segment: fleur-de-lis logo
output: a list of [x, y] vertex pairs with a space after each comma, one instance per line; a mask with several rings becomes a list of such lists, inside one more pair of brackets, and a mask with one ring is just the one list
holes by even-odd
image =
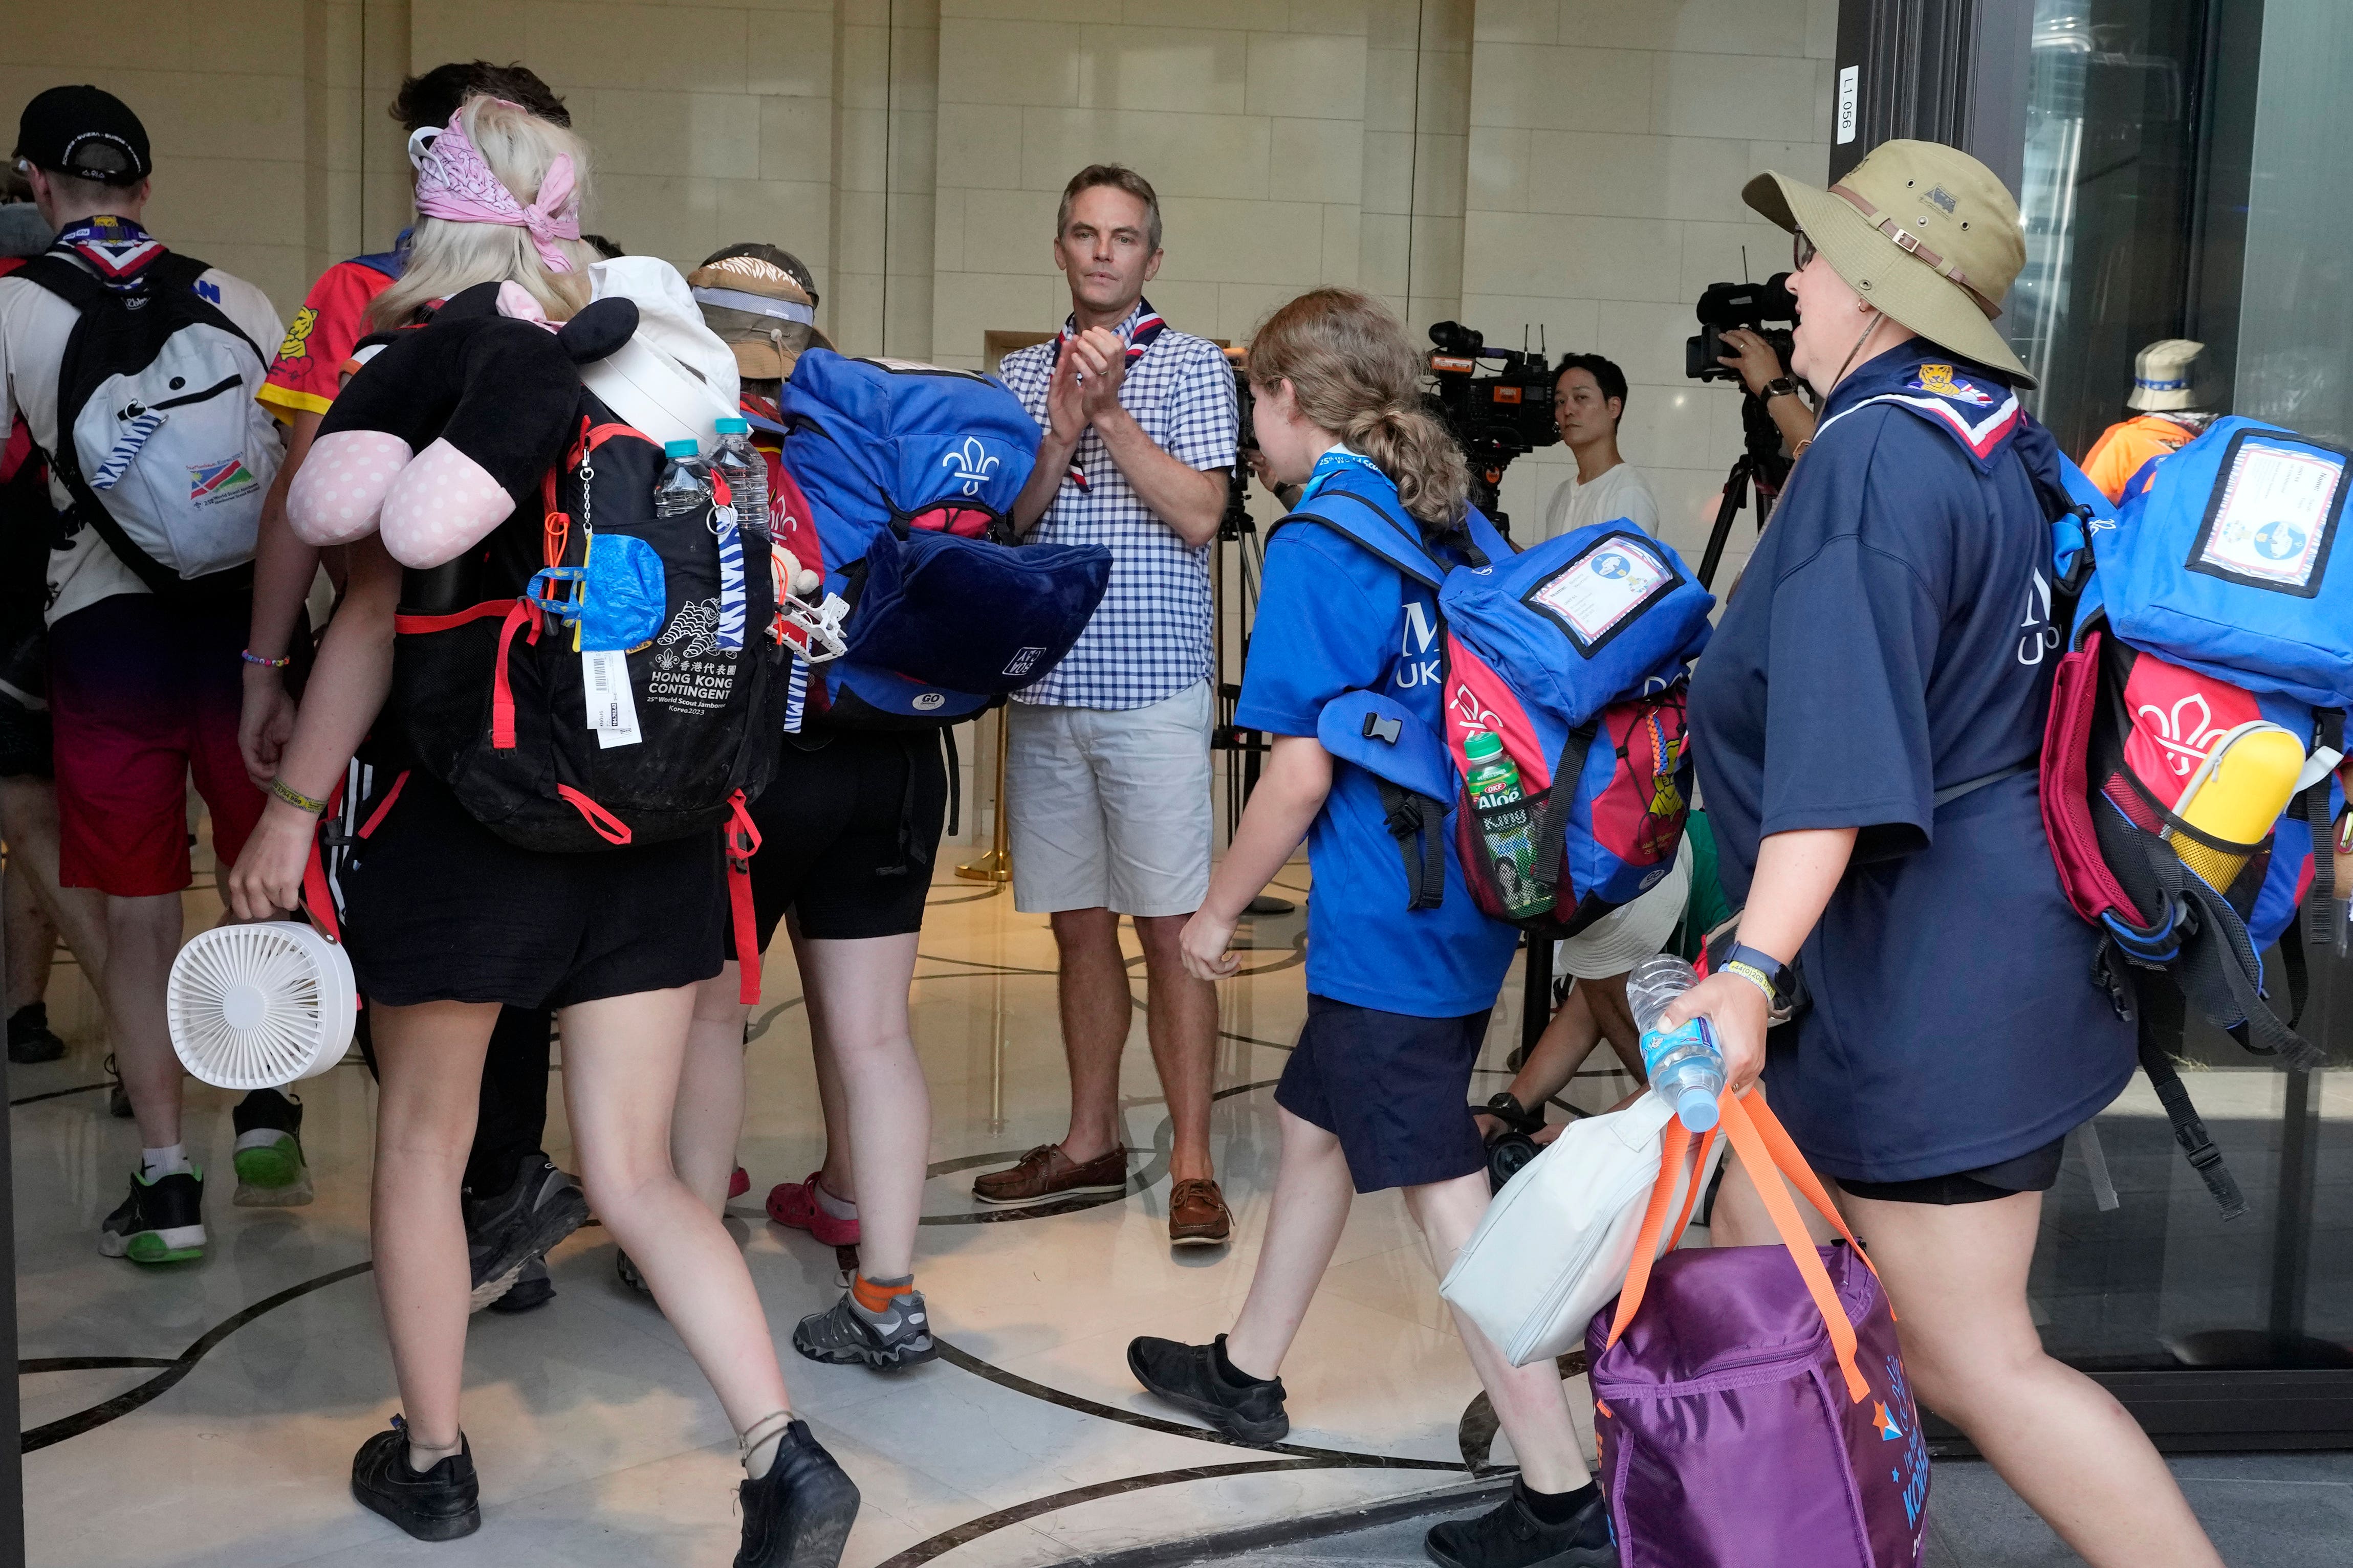
[[1500, 717], [1483, 705], [1467, 682], [1458, 682], [1449, 706], [1457, 714], [1460, 726], [1467, 731], [1485, 731], [1500, 733], [1502, 726]]
[[964, 495], [977, 496], [981, 486], [1001, 461], [1000, 458], [987, 453], [978, 437], [967, 437], [959, 447], [942, 457], [941, 466], [955, 469], [953, 478], [962, 483]]
[[2172, 770], [2179, 776], [2188, 777], [2204, 762], [2207, 752], [2220, 732], [2214, 729], [2211, 709], [2202, 693], [2193, 692], [2177, 701], [2168, 711], [2154, 704], [2143, 704], [2136, 712], [2136, 718], [2149, 722]]

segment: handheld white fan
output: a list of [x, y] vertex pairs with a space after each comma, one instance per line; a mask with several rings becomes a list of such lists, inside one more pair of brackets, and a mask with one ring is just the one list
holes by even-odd
[[341, 1061], [354, 1035], [357, 998], [353, 968], [343, 948], [303, 922], [275, 921], [219, 926], [199, 933], [184, 946], [171, 969], [167, 994], [169, 1028], [174, 1050], [190, 1074], [214, 1087], [241, 1090], [280, 1087], [323, 1073]]

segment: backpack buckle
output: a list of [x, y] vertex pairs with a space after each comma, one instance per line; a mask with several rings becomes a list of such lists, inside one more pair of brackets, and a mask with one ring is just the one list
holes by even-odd
[[[585, 611], [586, 567], [549, 566], [536, 572], [526, 587], [525, 597], [546, 616], [559, 620], [577, 621]], [[559, 596], [565, 584], [571, 584], [570, 596]]]

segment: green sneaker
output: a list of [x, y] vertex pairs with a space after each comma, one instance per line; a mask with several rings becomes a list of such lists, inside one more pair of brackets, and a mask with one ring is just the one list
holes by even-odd
[[259, 1089], [248, 1094], [232, 1111], [237, 1137], [233, 1163], [239, 1182], [233, 1201], [237, 1206], [301, 1206], [313, 1202], [314, 1194], [300, 1139], [303, 1108], [298, 1100], [277, 1089]]
[[200, 1260], [207, 1237], [201, 1218], [202, 1174], [193, 1170], [162, 1176], [152, 1183], [134, 1170], [126, 1200], [102, 1222], [99, 1247], [102, 1255], [151, 1265]]

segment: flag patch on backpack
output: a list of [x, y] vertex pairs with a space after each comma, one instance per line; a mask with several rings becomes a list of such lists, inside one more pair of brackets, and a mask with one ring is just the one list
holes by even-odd
[[234, 500], [257, 487], [259, 481], [240, 456], [231, 456], [220, 461], [190, 466], [190, 501], [197, 506], [209, 506]]

